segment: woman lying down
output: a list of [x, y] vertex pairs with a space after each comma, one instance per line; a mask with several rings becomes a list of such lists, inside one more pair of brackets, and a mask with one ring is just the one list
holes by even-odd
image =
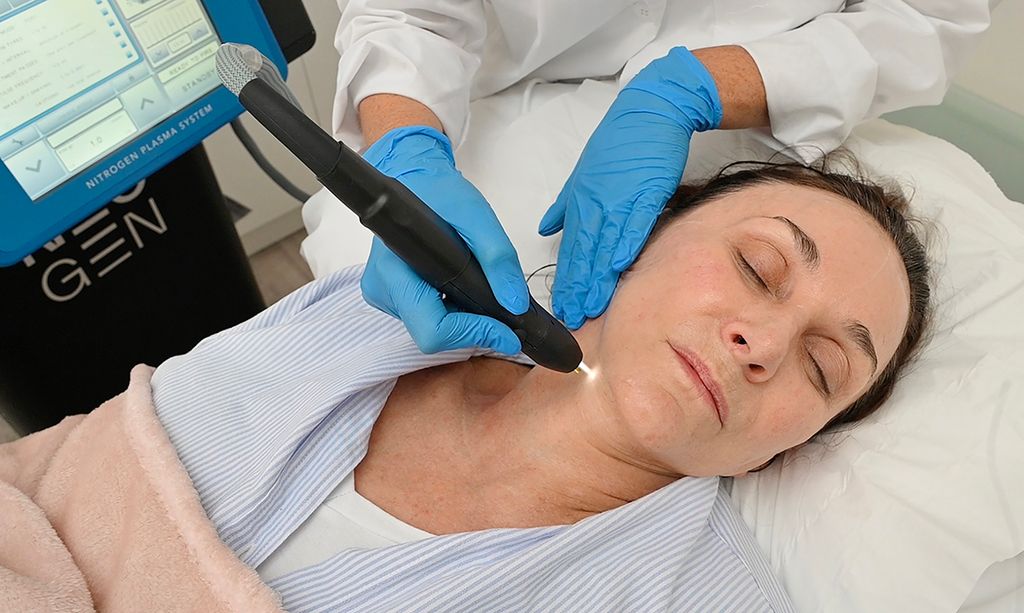
[[778, 611], [792, 608], [746, 527], [733, 510], [716, 477], [744, 475], [829, 427], [862, 419], [885, 401], [924, 333], [930, 299], [924, 250], [908, 224], [903, 197], [845, 176], [785, 165], [758, 165], [679, 190], [642, 255], [621, 280], [608, 311], [575, 333], [597, 377], [557, 373], [477, 351], [423, 355], [398, 322], [366, 305], [359, 294], [360, 269], [345, 270], [306, 286], [255, 318], [210, 338], [154, 371], [136, 368], [130, 390], [89, 414], [0, 448], [3, 499], [0, 597], [26, 606], [134, 610], [274, 610], [278, 605], [293, 611], [681, 610]]

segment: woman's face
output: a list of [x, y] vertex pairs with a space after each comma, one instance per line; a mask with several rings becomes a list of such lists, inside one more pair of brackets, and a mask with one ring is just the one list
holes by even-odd
[[801, 186], [772, 184], [751, 187], [698, 207], [663, 230], [621, 280], [609, 309], [602, 317], [587, 323], [579, 333], [588, 364], [598, 369], [594, 391], [603, 397], [603, 418], [613, 422], [623, 452], [671, 473], [695, 476], [737, 475], [759, 466], [779, 452], [801, 444], [867, 390], [890, 359], [901, 340], [909, 308], [908, 282], [897, 249], [874, 221], [855, 204], [833, 194]]

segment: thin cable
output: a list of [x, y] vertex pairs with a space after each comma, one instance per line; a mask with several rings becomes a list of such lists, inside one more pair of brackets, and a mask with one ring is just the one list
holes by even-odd
[[538, 78], [533, 78], [528, 82], [524, 91], [522, 100], [521, 102], [520, 115], [524, 115], [531, 109], [532, 103], [532, 96], [534, 87], [539, 84], [548, 82], [544, 79]]
[[262, 153], [252, 137], [244, 127], [238, 118], [229, 123], [236, 136], [260, 168], [279, 186], [291, 196], [301, 202], [308, 200], [311, 195], [305, 192], [295, 185], [280, 172], [273, 165]]
[[556, 266], [556, 263], [552, 263], [540, 267], [535, 270], [528, 275], [525, 282], [529, 283], [536, 274], [545, 269]]

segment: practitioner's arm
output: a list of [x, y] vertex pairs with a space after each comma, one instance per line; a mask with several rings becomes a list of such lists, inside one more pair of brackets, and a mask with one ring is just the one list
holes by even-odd
[[359, 104], [359, 114], [360, 126], [366, 146], [370, 146], [386, 133], [395, 128], [418, 125], [431, 127], [440, 132], [444, 132], [441, 122], [431, 110], [420, 102], [404, 96], [393, 94], [376, 94], [366, 98]]
[[737, 129], [769, 126], [769, 115], [764, 84], [758, 67], [748, 52], [740, 46], [724, 46], [699, 49], [692, 53], [705, 66], [715, 82], [722, 106], [722, 118], [719, 129]]

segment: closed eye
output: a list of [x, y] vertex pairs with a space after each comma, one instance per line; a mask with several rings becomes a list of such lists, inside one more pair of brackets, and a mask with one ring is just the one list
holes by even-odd
[[816, 359], [808, 352], [808, 356], [815, 370], [818, 379], [817, 383], [812, 381], [826, 399], [831, 397], [832, 393], [822, 368]]
[[751, 279], [757, 283], [760, 287], [766, 291], [771, 291], [764, 279], [757, 272], [745, 257], [741, 254], [737, 252], [736, 257], [738, 264], [746, 275]]

